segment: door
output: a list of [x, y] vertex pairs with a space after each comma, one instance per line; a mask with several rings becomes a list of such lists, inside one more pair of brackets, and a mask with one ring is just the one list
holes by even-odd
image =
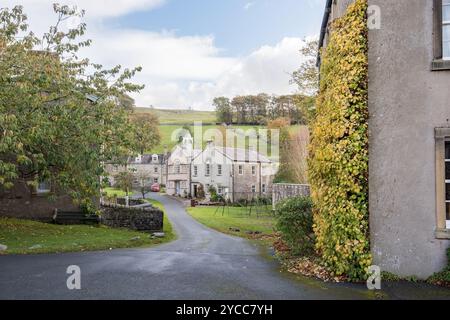
[[197, 198], [197, 190], [198, 186], [196, 185], [194, 185], [194, 198]]
[[176, 195], [180, 195], [181, 194], [180, 185], [180, 181], [176, 181], [175, 184]]

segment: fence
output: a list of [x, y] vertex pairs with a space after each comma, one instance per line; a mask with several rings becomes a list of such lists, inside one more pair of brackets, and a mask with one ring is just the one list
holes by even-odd
[[310, 187], [309, 185], [301, 184], [274, 184], [273, 186], [272, 199], [272, 203], [274, 210], [277, 203], [284, 199], [297, 196], [309, 196], [310, 194]]

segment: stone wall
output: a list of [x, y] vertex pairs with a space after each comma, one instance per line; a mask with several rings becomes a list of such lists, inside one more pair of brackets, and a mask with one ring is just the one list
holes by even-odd
[[126, 228], [139, 231], [163, 231], [163, 212], [156, 207], [135, 208], [116, 206], [111, 206], [107, 207], [103, 206], [101, 209], [101, 223], [110, 227], [117, 228]]
[[308, 185], [296, 184], [273, 184], [272, 190], [273, 188], [272, 197], [273, 207], [275, 208], [276, 204], [282, 200], [287, 198], [299, 196], [310, 196], [310, 186]]
[[79, 208], [68, 195], [56, 195], [52, 198], [47, 195], [40, 195], [31, 192], [29, 187], [23, 182], [17, 182], [10, 191], [0, 190], [0, 217], [9, 217], [21, 219], [29, 219], [47, 222], [52, 220], [55, 210], [56, 209], [64, 211], [78, 211]]

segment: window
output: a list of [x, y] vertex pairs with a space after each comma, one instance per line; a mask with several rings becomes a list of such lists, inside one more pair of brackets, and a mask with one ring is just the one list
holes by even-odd
[[238, 166], [238, 171], [239, 175], [243, 175], [243, 166], [241, 165]]
[[252, 166], [252, 175], [256, 175], [256, 166]]
[[196, 164], [193, 168], [193, 174], [194, 176], [198, 176], [198, 167]]
[[210, 175], [211, 167], [212, 166], [208, 163], [207, 165], [206, 163], [205, 171], [205, 175], [208, 176]]
[[436, 140], [436, 185], [436, 221], [437, 219], [436, 237], [440, 239], [450, 239], [450, 128], [438, 128], [435, 130]]
[[450, 60], [450, 0], [442, 0], [442, 58], [445, 60]]
[[262, 192], [265, 193], [266, 191], [266, 185], [264, 184], [262, 184]]
[[174, 168], [174, 173], [176, 174], [180, 174], [181, 172], [181, 168], [180, 163], [181, 162], [177, 161], [176, 160]]
[[445, 142], [445, 187], [446, 185], [445, 192], [446, 196], [445, 198], [446, 206], [445, 210], [446, 214], [446, 229], [450, 229], [450, 138], [449, 140]]
[[218, 193], [219, 195], [223, 195], [223, 192], [224, 188], [222, 187], [218, 187]]
[[118, 171], [118, 166], [116, 165], [113, 166], [113, 171], [116, 172]]
[[158, 178], [154, 178], [153, 181], [154, 183], [158, 183], [159, 179]]
[[158, 167], [154, 167], [154, 173], [158, 173]]
[[217, 168], [218, 172], [218, 176], [221, 176], [222, 174], [222, 165], [219, 164]]
[[254, 185], [253, 184], [251, 188], [252, 192], [252, 193], [256, 193], [256, 186]]
[[47, 181], [41, 181], [43, 182], [39, 182], [37, 189], [37, 194], [42, 194], [49, 193], [51, 191], [51, 187], [49, 182]]
[[153, 163], [154, 162], [158, 162], [158, 155], [153, 155], [152, 158]]
[[450, 70], [450, 0], [434, 0], [434, 26], [433, 30], [434, 36], [434, 60], [432, 64], [432, 69], [437, 71], [442, 70]]

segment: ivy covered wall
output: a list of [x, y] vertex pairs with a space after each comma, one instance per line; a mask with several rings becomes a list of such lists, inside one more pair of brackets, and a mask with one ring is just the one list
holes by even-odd
[[367, 0], [356, 0], [348, 9], [346, 14], [332, 23], [328, 46], [322, 52], [320, 92], [317, 102], [317, 115], [312, 124], [312, 136], [310, 148], [309, 173], [312, 195], [315, 204], [314, 219], [314, 231], [317, 237], [316, 248], [326, 266], [337, 275], [346, 275], [353, 279], [362, 279], [367, 273], [367, 267], [371, 265], [371, 259], [369, 239], [368, 186], [368, 41], [367, 18]]

